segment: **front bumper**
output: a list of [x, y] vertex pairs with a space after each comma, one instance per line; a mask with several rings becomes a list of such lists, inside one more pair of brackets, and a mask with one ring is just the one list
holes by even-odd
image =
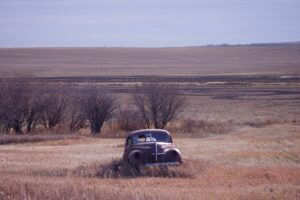
[[180, 162], [161, 162], [159, 163], [146, 163], [145, 167], [146, 165], [146, 167], [159, 166], [176, 166], [180, 165]]

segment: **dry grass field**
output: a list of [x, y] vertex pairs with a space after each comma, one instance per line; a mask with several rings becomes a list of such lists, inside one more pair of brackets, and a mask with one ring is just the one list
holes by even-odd
[[90, 131], [85, 129], [73, 134], [58, 128], [55, 133], [38, 130], [35, 134], [15, 135], [0, 134], [0, 199], [146, 199], [300, 199], [300, 44], [292, 44], [202, 47], [170, 48], [32, 48], [16, 49], [0, 49], [0, 78], [12, 75], [33, 75], [34, 84], [41, 90], [54, 87], [65, 94], [73, 92], [84, 92], [106, 91], [116, 97], [118, 105], [122, 108], [129, 108], [133, 105], [131, 97], [137, 85], [146, 82], [160, 82], [174, 84], [186, 99], [184, 110], [177, 119], [166, 127], [173, 134], [176, 145], [182, 152], [184, 161], [183, 165], [176, 167], [147, 169], [138, 177], [125, 170], [120, 173], [113, 171], [113, 163], [118, 161], [122, 154], [125, 133], [115, 128], [114, 124], [106, 123], [100, 137], [90, 136]]
[[297, 43], [289, 44], [260, 45], [246, 46], [229, 46], [207, 47], [167, 48], [62, 48], [44, 48], [0, 49], [0, 73], [4, 76], [8, 74], [31, 74], [37, 76], [49, 76], [53, 77], [62, 76], [109, 76], [152, 75], [172, 75], [187, 76], [194, 75], [247, 74], [251, 73], [258, 74], [265, 73], [274, 74], [289, 74], [300, 73], [299, 62], [300, 64], [300, 45]]
[[33, 143], [5, 145], [0, 146], [0, 199], [221, 199], [300, 199], [300, 124], [279, 124], [266, 126], [262, 128], [244, 127], [226, 134], [207, 138], [174, 138], [175, 142], [182, 151], [185, 162], [182, 166], [165, 173], [149, 174], [139, 177], [116, 178], [103, 171], [111, 160], [120, 158], [123, 148], [123, 140], [117, 139], [86, 138], [78, 139], [66, 139], [62, 141], [48, 141]]

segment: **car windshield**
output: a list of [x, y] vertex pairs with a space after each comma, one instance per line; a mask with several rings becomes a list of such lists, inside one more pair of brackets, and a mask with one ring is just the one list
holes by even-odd
[[150, 142], [165, 142], [170, 143], [171, 141], [170, 137], [167, 133], [163, 132], [143, 132], [137, 135], [138, 136], [133, 137], [133, 143], [137, 143]]

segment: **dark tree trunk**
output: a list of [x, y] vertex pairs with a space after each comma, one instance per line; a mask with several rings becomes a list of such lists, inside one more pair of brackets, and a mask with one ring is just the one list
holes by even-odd
[[103, 121], [102, 123], [100, 122], [92, 122], [91, 125], [91, 133], [97, 135], [95, 134], [100, 134], [103, 124]]
[[15, 132], [15, 133], [19, 135], [19, 134], [23, 134], [22, 127], [20, 123], [18, 122], [16, 122], [13, 127], [13, 128]]

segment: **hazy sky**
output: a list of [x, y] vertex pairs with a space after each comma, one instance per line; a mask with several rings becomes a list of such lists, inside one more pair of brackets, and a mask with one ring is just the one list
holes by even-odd
[[0, 0], [0, 47], [68, 46], [128, 46], [132, 47], [143, 46], [147, 47], [178, 46], [191, 46], [227, 43], [231, 44], [246, 43], [300, 41], [300, 0]]

